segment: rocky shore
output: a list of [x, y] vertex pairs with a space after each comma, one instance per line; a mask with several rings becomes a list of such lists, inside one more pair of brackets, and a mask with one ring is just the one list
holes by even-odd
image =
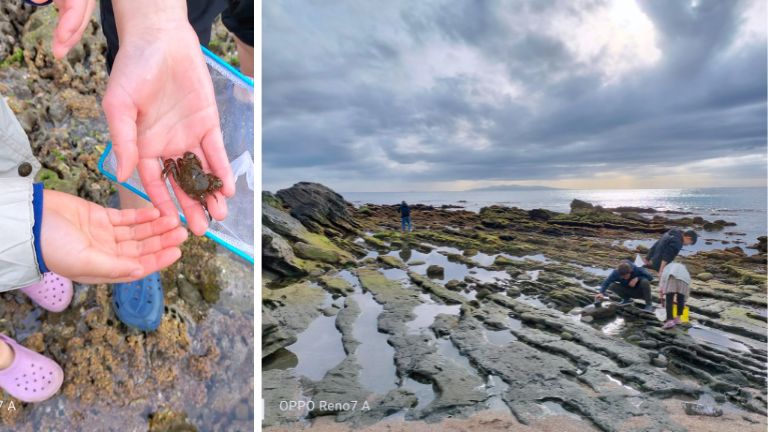
[[[111, 307], [111, 286], [76, 285], [73, 304], [61, 314], [48, 313], [34, 306], [23, 294], [13, 291], [0, 294], [0, 330], [32, 349], [56, 360], [64, 368], [65, 378], [60, 394], [41, 404], [23, 404], [5, 394], [0, 405], [1, 429], [20, 431], [63, 430], [167, 431], [222, 430], [253, 430], [253, 268], [219, 248], [209, 240], [192, 238], [183, 247], [182, 260], [162, 273], [167, 311], [157, 332], [145, 333], [130, 330], [118, 321]], [[43, 166], [37, 180], [44, 182], [46, 188], [68, 192], [103, 205], [117, 205], [114, 185], [97, 171], [97, 162], [110, 137], [99, 103], [106, 87], [105, 44], [96, 14], [92, 19], [82, 41], [63, 62], [54, 60], [49, 47], [55, 20], [55, 7], [32, 8], [21, 2], [3, 2], [0, 6], [0, 94], [6, 98], [28, 135], [35, 154]], [[234, 51], [234, 43], [222, 25], [216, 24], [211, 49], [228, 59]]]
[[[356, 208], [321, 184], [301, 183], [273, 194], [263, 193], [263, 236], [262, 352], [265, 425], [271, 431], [306, 430], [334, 431], [359, 430], [600, 430], [605, 431], [766, 430], [766, 237], [744, 244], [680, 257], [693, 276], [690, 325], [663, 332], [660, 309], [649, 315], [634, 307], [620, 308], [608, 303], [598, 310], [589, 305], [600, 283], [617, 261], [646, 251], [631, 241], [656, 238], [672, 227], [689, 227], [700, 232], [731, 226], [731, 222], [638, 208], [604, 209], [575, 199], [568, 214], [539, 209], [488, 207], [479, 211], [411, 205], [418, 230], [401, 234], [396, 206], [366, 205]], [[303, 405], [288, 407], [287, 401], [303, 401]]]

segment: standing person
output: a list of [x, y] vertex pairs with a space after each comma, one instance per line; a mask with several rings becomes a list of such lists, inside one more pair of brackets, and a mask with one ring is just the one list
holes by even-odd
[[412, 228], [410, 214], [410, 208], [406, 202], [402, 201], [399, 208], [401, 219], [401, 228], [403, 232], [406, 232], [406, 226], [408, 232], [412, 231]]
[[600, 291], [595, 297], [596, 302], [602, 300], [606, 291], [610, 290], [620, 296], [622, 299], [618, 306], [625, 306], [633, 303], [632, 298], [641, 298], [645, 300], [645, 305], [642, 310], [648, 312], [652, 312], [655, 310], [652, 304], [651, 287], [650, 282], [654, 279], [648, 271], [641, 267], [636, 266], [632, 263], [628, 261], [622, 261], [610, 274], [601, 285]]
[[[666, 266], [661, 276], [660, 286], [662, 290], [661, 295], [664, 296], [666, 313], [666, 320], [662, 329], [670, 329], [682, 323], [680, 317], [683, 313], [686, 300], [690, 293], [691, 276], [684, 265], [679, 263], [673, 262]], [[677, 316], [673, 317], [673, 306], [676, 302], [677, 308]]]

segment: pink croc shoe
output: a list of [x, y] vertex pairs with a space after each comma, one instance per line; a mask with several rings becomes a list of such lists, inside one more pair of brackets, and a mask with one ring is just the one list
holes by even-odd
[[677, 324], [674, 319], [672, 320], [670, 320], [666, 321], [662, 327], [664, 330], [668, 330], [674, 328]]
[[0, 371], [0, 387], [12, 396], [24, 402], [42, 402], [57, 393], [63, 382], [63, 370], [55, 361], [24, 347], [5, 335], [0, 334], [0, 339], [11, 347], [14, 353], [14, 360], [8, 368]]
[[52, 272], [48, 272], [43, 275], [43, 280], [39, 282], [20, 289], [23, 292], [42, 308], [52, 312], [60, 312], [67, 308], [71, 301], [73, 296], [73, 287], [71, 281]]

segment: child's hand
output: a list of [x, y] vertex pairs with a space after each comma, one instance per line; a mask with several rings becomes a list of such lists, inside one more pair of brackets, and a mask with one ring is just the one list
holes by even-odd
[[[52, 49], [55, 58], [59, 59], [64, 58], [71, 48], [79, 42], [89, 22], [95, 6], [95, 0], [54, 0], [54, 3], [59, 13], [58, 23], [53, 34]], [[47, 0], [31, 0], [33, 4], [45, 4]]]
[[157, 209], [122, 210], [108, 209], [74, 196], [56, 191], [44, 190], [43, 213], [40, 242], [44, 261], [49, 270], [73, 280], [84, 283], [106, 283], [136, 280], [170, 265], [181, 257], [179, 246], [187, 237], [187, 231], [180, 225], [176, 217], [161, 217]]

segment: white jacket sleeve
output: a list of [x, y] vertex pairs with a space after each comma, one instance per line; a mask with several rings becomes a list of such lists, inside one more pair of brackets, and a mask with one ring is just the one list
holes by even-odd
[[22, 177], [34, 179], [40, 168], [40, 164], [34, 156], [27, 137], [23, 129], [10, 108], [4, 98], [0, 97], [0, 178], [17, 178]]
[[23, 287], [39, 281], [41, 277], [34, 248], [33, 227], [34, 223], [33, 194], [33, 185], [31, 180], [26, 178], [0, 178], [0, 233], [0, 292]]
[[25, 286], [39, 281], [41, 277], [34, 248], [33, 228], [34, 224], [33, 193], [33, 180], [40, 167], [39, 162], [33, 156], [27, 136], [3, 97], [0, 97], [0, 292]]

